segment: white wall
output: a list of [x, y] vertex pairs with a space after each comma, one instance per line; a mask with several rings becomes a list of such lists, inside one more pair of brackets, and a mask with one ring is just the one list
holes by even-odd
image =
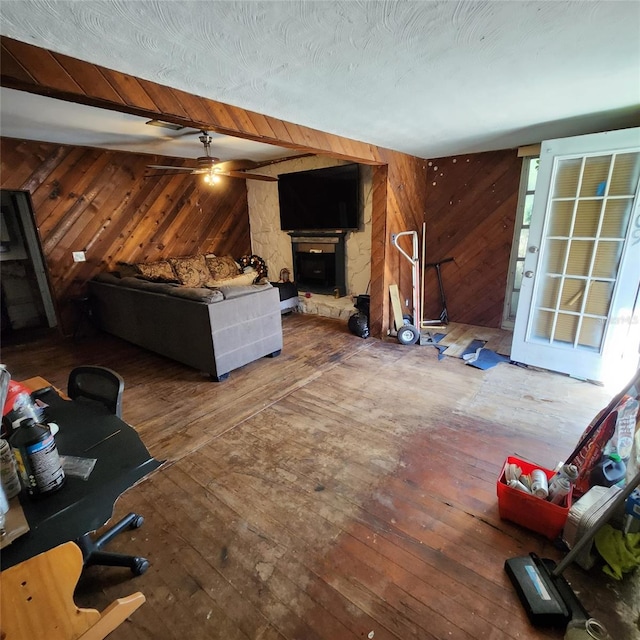
[[[288, 268], [293, 278], [293, 260], [290, 236], [280, 229], [278, 192], [277, 182], [265, 182], [248, 180], [247, 185], [252, 251], [266, 260], [270, 280], [277, 280], [281, 269]], [[346, 279], [347, 295], [366, 294], [370, 278], [372, 189], [372, 173], [370, 167], [361, 164], [361, 218], [363, 222], [360, 230], [347, 232], [345, 245], [346, 257]], [[323, 157], [316, 156], [297, 159], [258, 169], [255, 172], [265, 175], [273, 175], [328, 167], [346, 163]]]

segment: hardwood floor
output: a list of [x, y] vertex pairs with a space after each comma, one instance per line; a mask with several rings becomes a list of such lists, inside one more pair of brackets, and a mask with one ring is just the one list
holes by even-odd
[[[55, 337], [3, 348], [2, 357], [15, 379], [41, 375], [63, 389], [70, 369], [77, 364], [101, 364], [116, 369], [125, 379], [124, 418], [136, 428], [153, 454], [168, 463], [119, 499], [115, 516], [138, 510], [145, 515], [144, 528], [121, 535], [110, 548], [144, 554], [152, 563], [146, 574], [133, 580], [127, 570], [91, 567], [85, 571], [75, 598], [80, 605], [101, 608], [115, 598], [141, 589], [148, 602], [110, 637], [121, 640], [160, 638], [292, 640], [391, 639], [561, 639], [564, 632], [531, 628], [503, 568], [504, 559], [533, 551], [557, 559], [562, 556], [548, 540], [499, 518], [495, 484], [506, 456], [515, 454], [550, 468], [571, 452], [586, 424], [610, 399], [604, 389], [555, 374], [503, 364], [484, 372], [465, 365], [459, 358], [437, 359], [437, 349], [427, 346], [402, 347], [395, 341], [362, 340], [348, 333], [345, 322], [296, 314], [283, 318], [285, 344], [281, 357], [261, 360], [232, 373], [227, 381], [217, 384], [195, 371], [103, 334], [73, 342]], [[571, 566], [565, 573], [586, 607], [620, 640], [639, 636], [640, 590], [637, 577], [616, 584], [598, 569], [588, 573]]]

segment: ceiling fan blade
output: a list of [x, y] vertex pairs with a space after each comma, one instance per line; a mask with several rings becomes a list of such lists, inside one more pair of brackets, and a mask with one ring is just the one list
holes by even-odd
[[193, 167], [174, 166], [170, 165], [147, 165], [147, 168], [154, 169], [172, 170], [179, 171], [188, 171], [190, 172], [195, 170], [197, 168]]
[[217, 163], [217, 168], [222, 171], [245, 171], [250, 169], [254, 169], [258, 163], [249, 159], [238, 159], [234, 160], [230, 160]]
[[257, 180], [264, 181], [274, 182], [279, 179], [276, 177], [268, 176], [256, 174], [247, 173], [240, 171], [216, 171], [219, 175], [237, 178]]

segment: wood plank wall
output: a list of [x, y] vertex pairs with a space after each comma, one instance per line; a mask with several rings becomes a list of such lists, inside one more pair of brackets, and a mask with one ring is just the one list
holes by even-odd
[[[435, 159], [428, 162], [426, 204], [427, 242], [427, 263], [433, 263], [453, 256], [456, 262], [443, 264], [441, 268], [450, 320], [457, 322], [492, 327], [500, 327], [501, 322], [518, 197], [519, 184], [522, 161], [514, 150], [500, 151]], [[428, 269], [425, 279], [425, 317], [434, 319], [439, 317], [441, 311], [435, 269]]]
[[[4, 86], [149, 117], [157, 117], [186, 126], [200, 128], [304, 151], [378, 166], [374, 172], [372, 244], [371, 334], [382, 338], [390, 324], [388, 285], [398, 283], [403, 299], [410, 297], [411, 281], [409, 265], [390, 244], [390, 233], [421, 228], [425, 213], [428, 226], [428, 263], [453, 255], [457, 263], [443, 267], [451, 319], [460, 322], [496, 327], [500, 326], [517, 199], [520, 165], [514, 150], [426, 161], [366, 143], [347, 139], [204, 98], [6, 38], [1, 38], [0, 83]], [[427, 295], [424, 315], [435, 318], [439, 313], [434, 275], [431, 271], [426, 281]]]
[[[371, 291], [384, 303], [372, 310], [370, 321], [374, 330], [379, 328], [380, 332], [388, 326], [393, 326], [388, 289], [390, 284], [398, 284], [404, 313], [414, 313], [411, 307], [412, 291], [412, 276], [411, 263], [391, 244], [391, 235], [406, 231], [417, 230], [420, 234], [425, 213], [426, 189], [426, 181], [412, 179], [413, 176], [426, 176], [427, 160], [406, 156], [389, 165], [386, 174], [379, 177], [374, 173], [374, 205], [377, 197], [386, 198], [387, 203], [386, 214], [383, 221], [373, 220], [373, 228], [379, 231], [372, 239], [372, 253], [371, 264], [372, 282]], [[407, 238], [403, 238], [399, 244], [411, 255], [411, 241]], [[386, 177], [386, 191], [377, 182]], [[409, 306], [404, 305], [407, 298], [410, 302]]]
[[[161, 258], [207, 252], [238, 257], [250, 252], [249, 220], [245, 181], [226, 178], [211, 189], [194, 176], [180, 174], [168, 177], [144, 178], [146, 165], [167, 160], [156, 156], [109, 151], [85, 147], [61, 145], [2, 138], [0, 142], [0, 186], [4, 189], [26, 191], [30, 196], [59, 321], [64, 334], [72, 331], [75, 310], [68, 300], [85, 292], [87, 281], [100, 271], [115, 269], [117, 261], [134, 262], [154, 261]], [[72, 261], [71, 251], [86, 251], [87, 261], [78, 263]]]
[[372, 331], [374, 336], [383, 336], [388, 325], [388, 285], [401, 277], [394, 265], [387, 262], [390, 252], [387, 232], [389, 225], [403, 229], [414, 227], [414, 217], [425, 203], [420, 199], [424, 193], [425, 175], [419, 159], [363, 142], [352, 140], [190, 94], [11, 39], [2, 36], [0, 40], [0, 84], [11, 88], [177, 123], [189, 127], [199, 128], [303, 151], [373, 165], [388, 165], [386, 184], [381, 184], [374, 202], [372, 238], [378, 248], [372, 281], [376, 285], [371, 287]]

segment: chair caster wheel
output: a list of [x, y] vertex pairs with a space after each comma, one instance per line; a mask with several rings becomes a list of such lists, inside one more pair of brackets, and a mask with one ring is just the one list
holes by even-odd
[[131, 571], [135, 576], [139, 576], [146, 572], [150, 565], [149, 561], [145, 558], [139, 557], [135, 557], [131, 567]]
[[143, 525], [144, 521], [144, 517], [140, 515], [137, 515], [132, 521], [130, 525], [130, 529], [135, 529], [139, 528]]

